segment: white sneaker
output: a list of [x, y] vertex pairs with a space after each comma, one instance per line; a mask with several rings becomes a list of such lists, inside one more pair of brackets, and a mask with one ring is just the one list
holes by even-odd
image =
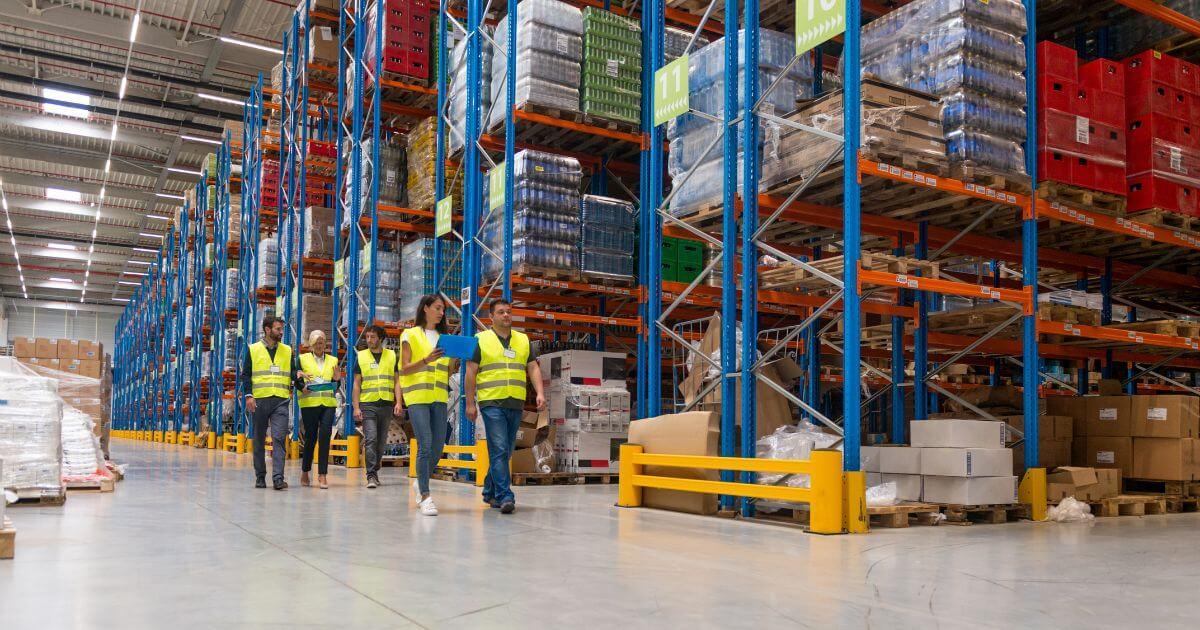
[[438, 516], [438, 510], [436, 505], [431, 497], [428, 497], [418, 503], [418, 507], [421, 513], [422, 514], [428, 516]]

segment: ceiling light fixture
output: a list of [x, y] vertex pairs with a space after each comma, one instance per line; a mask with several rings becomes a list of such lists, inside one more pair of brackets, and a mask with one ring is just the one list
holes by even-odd
[[186, 200], [186, 197], [179, 195], [170, 194], [162, 193], [155, 193], [155, 196], [162, 198], [172, 199], [181, 201]]
[[82, 203], [82, 194], [78, 191], [47, 187], [45, 190], [45, 195], [47, 199], [61, 201], [76, 203]]
[[139, 235], [144, 237], [151, 238], [157, 238], [161, 239], [164, 238], [164, 235], [143, 232], [139, 232]]
[[47, 279], [52, 282], [57, 282], [61, 283], [74, 284], [74, 282], [72, 279], [57, 277], [51, 277]]
[[240, 107], [244, 106], [244, 102], [231, 98], [221, 96], [197, 92], [196, 96], [200, 98], [234, 105]]
[[158, 215], [152, 215], [148, 214], [145, 218], [152, 220], [159, 220], [166, 221], [170, 220], [169, 217]]
[[104, 171], [107, 175], [111, 170], [111, 158], [107, 158], [105, 164]]
[[174, 167], [167, 167], [165, 170], [172, 172], [183, 174], [198, 176], [204, 175], [201, 171], [197, 171], [185, 169]]
[[254, 43], [226, 36], [219, 36], [219, 40], [225, 43], [251, 48], [274, 54], [282, 54], [282, 50], [277, 48]]
[[158, 254], [158, 250], [151, 249], [139, 247], [133, 247], [132, 250], [154, 254]]
[[[85, 118], [89, 117], [89, 111], [86, 107], [91, 103], [90, 97], [86, 95], [52, 88], [42, 88], [42, 96], [44, 100], [42, 107], [42, 112], [77, 118]], [[56, 101], [77, 104], [85, 107], [76, 107], [54, 103], [44, 101]]]
[[136, 42], [137, 36], [138, 31], [140, 23], [140, 11], [138, 11], [132, 19], [131, 25], [130, 38], [130, 42], [132, 43]]
[[47, 244], [47, 247], [53, 249], [74, 251], [78, 248], [72, 245], [54, 242], [52, 242]]
[[119, 95], [118, 93], [119, 100], [123, 100], [126, 94], [127, 87], [128, 83], [128, 76], [124, 75], [121, 80], [119, 88]]
[[129, 281], [120, 280], [116, 282], [122, 285], [135, 286], [140, 286], [141, 283], [137, 282], [133, 282]]
[[188, 135], [179, 135], [180, 138], [186, 141], [191, 141], [196, 142], [205, 143], [218, 146], [222, 144], [221, 140]]

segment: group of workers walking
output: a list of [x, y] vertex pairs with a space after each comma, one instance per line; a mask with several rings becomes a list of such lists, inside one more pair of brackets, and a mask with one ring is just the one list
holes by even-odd
[[[418, 446], [415, 454], [417, 477], [413, 484], [421, 514], [432, 516], [439, 514], [428, 484], [450, 434], [448, 415], [451, 373], [458, 371], [457, 360], [446, 356], [438, 343], [441, 335], [449, 333], [445, 319], [447, 304], [440, 295], [426, 295], [420, 300], [412, 327], [404, 330], [399, 339], [399, 352], [384, 346], [388, 335], [383, 327], [369, 324], [360, 335], [366, 346], [356, 351], [354, 377], [350, 393], [354, 420], [362, 436], [367, 489], [377, 488], [391, 421], [406, 413]], [[328, 458], [338, 402], [336, 393], [347, 372], [329, 352], [324, 332], [313, 329], [307, 339], [308, 352], [296, 356], [283, 341], [284, 321], [268, 315], [263, 321], [262, 340], [250, 345], [242, 369], [247, 411], [252, 415], [253, 458], [256, 488], [266, 488], [266, 439], [269, 434], [273, 445], [284, 445], [290, 432], [290, 400], [295, 390], [301, 414], [301, 486], [311, 486], [310, 472], [315, 455], [318, 467], [317, 486], [327, 489]], [[477, 334], [475, 355], [467, 361], [464, 389], [467, 417], [473, 422], [482, 415], [489, 459], [489, 471], [483, 486], [483, 501], [506, 515], [515, 511], [515, 497], [511, 489], [510, 458], [531, 385], [538, 410], [546, 406], [541, 374], [528, 336], [512, 329], [512, 304], [499, 298], [488, 305], [492, 327]], [[289, 487], [285, 477], [285, 448], [272, 447], [273, 488], [280, 491]]]

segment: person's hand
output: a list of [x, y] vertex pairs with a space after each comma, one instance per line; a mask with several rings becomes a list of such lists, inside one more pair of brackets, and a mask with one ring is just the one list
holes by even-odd
[[466, 407], [466, 412], [467, 416], [470, 420], [474, 422], [477, 418], [478, 414], [478, 410], [476, 406], [469, 403]]
[[393, 413], [395, 417], [401, 417], [403, 413], [403, 406], [401, 402], [397, 401], [394, 406]]
[[297, 371], [295, 376], [299, 379], [306, 379], [308, 378], [306, 374], [302, 371]]
[[539, 392], [536, 396], [536, 404], [539, 411], [543, 410], [546, 406], [546, 401], [545, 395]]
[[335, 371], [334, 380], [341, 380], [345, 378], [346, 373], [344, 369], [339, 366]]
[[431, 363], [443, 357], [444, 355], [444, 350], [440, 348], [435, 348], [430, 354], [425, 357], [425, 363]]
[[363, 418], [361, 410], [359, 406], [355, 405], [353, 408], [353, 416], [355, 420], [361, 422]]
[[249, 413], [253, 414], [256, 410], [256, 403], [255, 399], [251, 396], [246, 396], [246, 408]]

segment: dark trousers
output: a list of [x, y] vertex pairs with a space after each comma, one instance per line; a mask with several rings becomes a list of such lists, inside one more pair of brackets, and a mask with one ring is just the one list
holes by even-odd
[[253, 460], [256, 478], [265, 478], [266, 474], [265, 450], [268, 427], [273, 444], [272, 453], [272, 470], [274, 479], [283, 479], [286, 453], [286, 443], [289, 431], [289, 399], [278, 397], [256, 398], [256, 409], [253, 416]]
[[367, 475], [377, 474], [382, 464], [383, 456], [387, 445], [388, 433], [393, 416], [394, 403], [383, 401], [359, 403], [362, 414], [362, 428], [365, 459], [365, 471]]
[[301, 439], [302, 443], [302, 471], [307, 472], [311, 471], [314, 455], [319, 443], [318, 466], [318, 474], [323, 475], [327, 474], [331, 438], [336, 408], [319, 406], [301, 409], [302, 423]]

